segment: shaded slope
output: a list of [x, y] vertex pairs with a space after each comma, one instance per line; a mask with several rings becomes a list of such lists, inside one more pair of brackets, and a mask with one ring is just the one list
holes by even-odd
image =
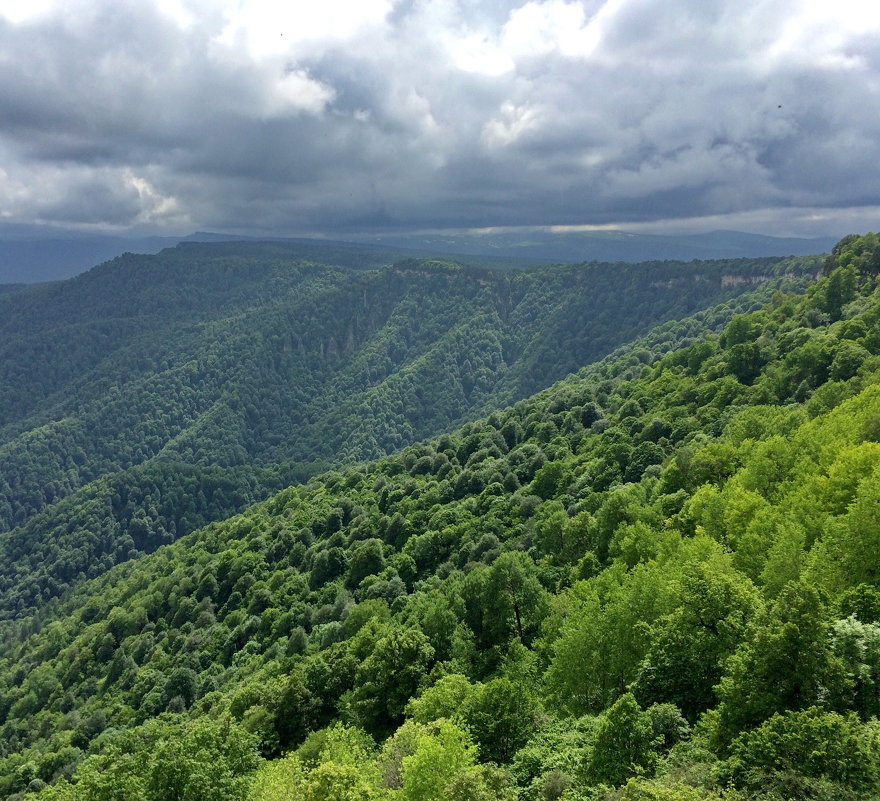
[[[186, 245], [153, 257], [126, 256], [70, 281], [7, 298], [1, 393], [7, 413], [0, 450], [0, 523], [18, 531], [0, 541], [4, 566], [36, 559], [68, 517], [67, 507], [52, 508], [75, 492], [83, 503], [103, 486], [125, 487], [125, 471], [155, 463], [172, 473], [185, 466], [238, 477], [247, 466], [262, 470], [256, 485], [241, 487], [246, 500], [328, 465], [374, 458], [525, 395], [595, 359], [654, 324], [739, 294], [775, 275], [816, 270], [816, 263], [767, 260], [682, 264], [584, 265], [503, 274], [432, 261], [410, 261], [380, 270], [352, 270], [282, 258], [289, 249], [236, 245]], [[124, 522], [115, 513], [90, 525], [122, 534], [121, 542], [99, 537], [83, 550], [71, 541], [71, 550], [82, 554], [63, 575], [88, 575], [131, 551]], [[148, 503], [142, 510], [151, 535], [142, 539], [148, 548], [188, 530], [183, 509], [154, 517]], [[20, 614], [40, 597], [52, 597], [70, 581], [56, 577], [3, 609], [3, 615]], [[220, 518], [241, 507], [234, 504], [211, 507]], [[44, 511], [39, 527], [27, 522]]]

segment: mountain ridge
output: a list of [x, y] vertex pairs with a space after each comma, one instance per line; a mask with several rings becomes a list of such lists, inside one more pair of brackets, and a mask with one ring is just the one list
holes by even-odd
[[811, 255], [829, 251], [836, 240], [832, 237], [778, 237], [732, 231], [717, 231], [686, 235], [635, 234], [617, 231], [554, 233], [545, 232], [419, 235], [342, 235], [338, 238], [278, 237], [242, 236], [201, 231], [177, 237], [155, 236], [132, 237], [88, 234], [64, 231], [0, 226], [0, 284], [31, 283], [61, 280], [81, 273], [98, 264], [127, 252], [153, 254], [182, 243], [226, 243], [241, 242], [251, 245], [261, 241], [294, 247], [331, 248], [354, 251], [372, 251], [374, 259], [386, 264], [408, 257], [455, 257], [505, 269], [522, 269], [539, 263], [599, 261], [631, 263], [659, 259], [679, 260]]

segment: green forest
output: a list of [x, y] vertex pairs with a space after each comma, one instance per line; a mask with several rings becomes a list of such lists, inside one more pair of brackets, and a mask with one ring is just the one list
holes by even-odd
[[201, 245], [115, 261], [70, 281], [2, 296], [3, 346], [0, 542], [0, 795], [13, 801], [834, 801], [880, 797], [880, 236], [846, 236], [825, 259], [553, 267], [507, 273], [421, 260], [366, 271], [244, 255]]
[[290, 485], [334, 467], [374, 459], [523, 399], [661, 324], [728, 300], [733, 308], [749, 308], [755, 292], [777, 285], [800, 286], [821, 268], [817, 258], [622, 265], [587, 264], [508, 271], [424, 259], [376, 265], [377, 252], [327, 248], [323, 252], [300, 245], [237, 243], [186, 243], [153, 256], [125, 255], [69, 281], [31, 287], [0, 300], [0, 619], [26, 616], [82, 579], [98, 577], [111, 566], [168, 543], [215, 520], [222, 520]]

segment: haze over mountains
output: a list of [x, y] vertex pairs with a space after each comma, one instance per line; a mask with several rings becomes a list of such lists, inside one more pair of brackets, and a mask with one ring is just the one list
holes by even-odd
[[[832, 237], [805, 238], [768, 236], [731, 231], [719, 231], [690, 235], [638, 234], [616, 231], [554, 233], [537, 230], [523, 233], [393, 234], [355, 235], [329, 239], [277, 239], [304, 246], [332, 245], [357, 247], [376, 246], [388, 262], [412, 255], [449, 255], [487, 259], [503, 259], [507, 265], [556, 262], [573, 263], [592, 261], [633, 263], [654, 260], [718, 259], [748, 257], [804, 255], [827, 252], [837, 239]], [[70, 277], [123, 253], [154, 253], [183, 241], [255, 241], [255, 237], [199, 232], [181, 237], [159, 236], [119, 236], [78, 234], [62, 229], [46, 229], [33, 226], [0, 226], [0, 284], [42, 282]]]
[[365, 240], [381, 244], [429, 250], [459, 255], [492, 255], [513, 258], [528, 258], [546, 262], [619, 261], [632, 263], [646, 261], [666, 260], [719, 259], [747, 257], [805, 255], [828, 252], [836, 241], [835, 237], [800, 238], [796, 237], [778, 237], [732, 231], [717, 231], [687, 235], [660, 235], [609, 230], [588, 232], [553, 232], [537, 230], [529, 232], [508, 232], [471, 234], [403, 235], [377, 235]]

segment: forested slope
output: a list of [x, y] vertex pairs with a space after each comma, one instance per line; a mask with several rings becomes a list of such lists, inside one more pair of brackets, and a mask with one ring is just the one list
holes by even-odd
[[[777, 275], [802, 276], [817, 269], [817, 260], [745, 260], [687, 264], [583, 265], [504, 273], [420, 259], [378, 269], [351, 269], [353, 251], [344, 251], [343, 266], [315, 263], [290, 245], [183, 244], [155, 256], [126, 255], [66, 282], [30, 288], [0, 300], [0, 423], [0, 527], [11, 530], [0, 538], [0, 617], [20, 616], [81, 578], [98, 575], [106, 567], [171, 540], [211, 520], [223, 518], [285, 486], [331, 465], [371, 459], [526, 396], [659, 323], [738, 295]], [[37, 584], [28, 582], [34, 563], [49, 569]]]
[[6, 623], [0, 671], [4, 790], [48, 801], [91, 799], [452, 799], [615, 798], [636, 801], [715, 799], [868, 799], [880, 792], [880, 547], [880, 242], [872, 236], [844, 240], [804, 298], [777, 293], [764, 309], [733, 317], [719, 336], [707, 335], [671, 352], [632, 351], [499, 413], [376, 462], [326, 474], [138, 560], [118, 566], [32, 619]]

